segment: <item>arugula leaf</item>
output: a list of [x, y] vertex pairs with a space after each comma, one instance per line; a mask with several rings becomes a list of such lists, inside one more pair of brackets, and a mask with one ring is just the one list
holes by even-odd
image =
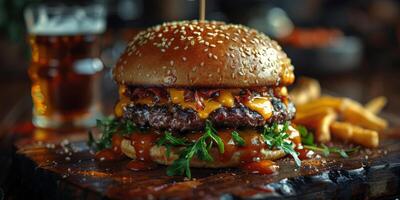
[[181, 175], [185, 174], [187, 178], [191, 178], [190, 162], [195, 155], [199, 160], [209, 161], [213, 161], [213, 157], [208, 153], [214, 142], [217, 144], [220, 153], [224, 153], [224, 144], [221, 138], [217, 134], [216, 130], [212, 126], [211, 122], [206, 121], [206, 126], [203, 134], [196, 142], [192, 143], [185, 143], [186, 145], [185, 149], [181, 152], [179, 158], [172, 163], [167, 169], [167, 175], [171, 176], [176, 175]]
[[237, 131], [232, 131], [231, 134], [232, 138], [237, 145], [240, 146], [245, 146], [245, 142], [243, 138], [241, 137]]
[[124, 136], [124, 135], [128, 135], [137, 130], [136, 127], [132, 121], [125, 121], [125, 123], [122, 123], [120, 128], [122, 129], [120, 133], [120, 134]]
[[302, 144], [305, 145], [315, 146], [314, 139], [314, 135], [310, 132], [303, 126], [297, 126], [297, 128], [295, 128], [299, 131], [301, 138]]
[[316, 151], [323, 152], [321, 153], [325, 156], [329, 156], [331, 153], [335, 153], [340, 155], [341, 157], [346, 158], [348, 157], [348, 153], [355, 152], [353, 151], [358, 151], [359, 147], [357, 147], [349, 149], [344, 149], [337, 147], [329, 147], [324, 144], [322, 144], [319, 146], [315, 144], [313, 134], [307, 130], [304, 126], [297, 126], [297, 130], [298, 130], [301, 136], [301, 140], [304, 147], [311, 150]]
[[87, 144], [89, 147], [95, 145], [96, 143], [95, 139], [94, 138], [93, 134], [91, 130], [89, 130], [88, 133], [88, 139]]
[[136, 128], [132, 121], [124, 121], [120, 120], [110, 117], [100, 120], [96, 120], [96, 125], [98, 129], [99, 129], [101, 133], [101, 138], [97, 141], [95, 141], [92, 132], [89, 132], [89, 136], [88, 145], [91, 146], [95, 146], [97, 150], [101, 150], [107, 148], [111, 148], [112, 144], [112, 136], [117, 133], [121, 135], [127, 135], [131, 134], [136, 131]]
[[222, 140], [217, 134], [217, 132], [213, 127], [210, 121], [207, 120], [206, 122], [205, 133], [207, 136], [208, 137], [209, 137], [214, 141], [217, 143], [218, 147], [220, 153], [224, 153], [224, 144]]
[[347, 158], [349, 153], [357, 152], [358, 151], [360, 147], [359, 146], [352, 148], [347, 149], [343, 149], [338, 147], [329, 147], [324, 144], [321, 144], [321, 147], [315, 146], [304, 145], [304, 148], [309, 149], [315, 151], [323, 152], [321, 153], [325, 156], [329, 156], [331, 153], [335, 153], [340, 155], [341, 157], [346, 158]]
[[270, 149], [274, 148], [274, 147], [284, 151], [285, 153], [289, 154], [293, 157], [295, 161], [297, 166], [301, 166], [301, 161], [298, 157], [298, 153], [294, 150], [293, 146], [293, 142], [285, 140], [290, 136], [286, 133], [289, 128], [289, 123], [287, 122], [286, 121], [282, 128], [279, 128], [278, 124], [273, 122], [272, 126], [270, 126], [266, 125], [262, 134], [265, 142], [269, 147]]
[[189, 151], [192, 149], [185, 149], [180, 155], [178, 159], [173, 162], [167, 169], [167, 175], [170, 176], [186, 174], [186, 177], [191, 178], [190, 163], [190, 161], [193, 156], [194, 155], [189, 155]]
[[159, 146], [165, 146], [166, 148], [166, 155], [169, 159], [170, 155], [170, 150], [171, 146], [177, 146], [181, 145], [184, 146], [186, 145], [186, 141], [183, 139], [174, 137], [171, 132], [166, 131], [162, 137], [156, 141], [156, 145]]
[[159, 140], [158, 139], [156, 143], [158, 146], [162, 146], [168, 144], [175, 146], [184, 145], [182, 146], [186, 145], [186, 141], [184, 139], [180, 138], [174, 137], [171, 132], [166, 131], [163, 136]]

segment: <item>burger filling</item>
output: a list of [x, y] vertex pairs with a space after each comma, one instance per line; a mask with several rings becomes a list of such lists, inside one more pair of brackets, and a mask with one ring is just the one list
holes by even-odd
[[206, 89], [150, 88], [127, 86], [120, 86], [120, 99], [115, 108], [116, 118], [99, 122], [99, 127], [103, 134], [99, 141], [94, 143], [100, 151], [95, 155], [100, 160], [110, 155], [119, 157], [125, 155], [139, 162], [154, 162], [169, 165], [167, 175], [185, 175], [191, 177], [190, 167], [233, 167], [260, 161], [274, 160], [290, 154], [295, 160], [297, 165], [301, 165], [297, 151], [302, 148], [299, 133], [291, 126], [289, 121], [293, 117], [295, 110], [288, 98], [286, 87], [277, 87], [273, 88], [263, 87], [247, 89]]
[[249, 89], [207, 89], [194, 90], [169, 88], [170, 89], [156, 88], [142, 88], [121, 86], [120, 91], [120, 99], [115, 108], [115, 112], [116, 116], [134, 122], [137, 126], [144, 127], [149, 127], [161, 130], [180, 131], [185, 131], [202, 130], [205, 126], [205, 120], [211, 121], [217, 127], [258, 127], [263, 126], [267, 123], [282, 123], [293, 118], [295, 111], [293, 104], [288, 100], [287, 91], [285, 87], [270, 88], [264, 87]]

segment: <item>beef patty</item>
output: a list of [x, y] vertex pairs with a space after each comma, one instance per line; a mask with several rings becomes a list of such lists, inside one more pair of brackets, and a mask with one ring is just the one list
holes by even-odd
[[[184, 109], [178, 105], [172, 104], [156, 105], [152, 106], [142, 105], [138, 105], [128, 104], [124, 109], [123, 118], [126, 120], [130, 120], [140, 127], [148, 127], [161, 130], [177, 131], [178, 132], [200, 130], [204, 128], [206, 119], [202, 119], [198, 116], [197, 112], [192, 109]], [[258, 127], [263, 126], [267, 123], [271, 123], [275, 122], [280, 123], [290, 120], [294, 117], [295, 111], [294, 105], [290, 102], [287, 107], [279, 98], [272, 97], [271, 100], [273, 107], [273, 112], [271, 117], [267, 120], [266, 120], [258, 113], [240, 104], [232, 108], [222, 107], [210, 113], [207, 119], [211, 121], [216, 127], [230, 127], [234, 128], [241, 127]]]

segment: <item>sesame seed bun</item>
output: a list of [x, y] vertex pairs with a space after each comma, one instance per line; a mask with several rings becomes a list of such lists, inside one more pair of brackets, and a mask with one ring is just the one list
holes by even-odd
[[113, 71], [114, 79], [120, 84], [144, 86], [191, 87], [226, 88], [289, 85], [294, 81], [293, 69], [290, 60], [277, 43], [264, 34], [244, 26], [228, 24], [222, 22], [196, 21], [182, 21], [165, 23], [148, 29], [137, 34], [130, 42]]

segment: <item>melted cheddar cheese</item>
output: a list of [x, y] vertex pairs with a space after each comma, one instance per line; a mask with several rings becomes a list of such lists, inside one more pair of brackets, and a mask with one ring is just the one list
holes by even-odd
[[219, 102], [224, 106], [233, 108], [235, 104], [234, 98], [231, 92], [226, 91], [222, 90], [221, 90], [219, 95], [218, 98], [218, 102]]
[[[183, 108], [189, 108], [195, 110], [198, 114], [200, 118], [204, 119], [208, 117], [210, 113], [223, 106], [231, 108], [235, 106], [235, 100], [233, 95], [231, 91], [227, 90], [221, 90], [219, 96], [215, 99], [208, 99], [204, 100], [204, 108], [199, 108], [195, 102], [186, 102], [184, 98], [184, 90], [170, 88], [168, 90], [172, 103], [179, 105]], [[268, 97], [255, 97], [243, 104], [248, 107], [248, 108], [261, 114], [266, 120], [272, 116], [273, 106]], [[127, 97], [124, 94], [126, 87], [122, 86], [119, 89], [120, 99], [114, 109], [115, 115], [120, 118], [123, 114], [123, 108], [127, 105], [131, 103], [136, 104], [142, 104], [150, 106], [154, 104], [154, 100], [150, 97], [144, 98], [138, 100], [132, 101]], [[283, 87], [282, 93], [286, 93], [286, 88]], [[166, 100], [164, 100], [159, 103], [166, 103]]]
[[115, 106], [114, 109], [114, 113], [116, 116], [117, 117], [121, 117], [123, 114], [123, 108], [127, 105], [132, 102], [130, 99], [124, 96], [121, 96], [119, 101], [118, 102]]
[[173, 103], [176, 104], [180, 105], [183, 108], [190, 108], [198, 112], [199, 117], [203, 119], [207, 118], [210, 113], [219, 108], [222, 107], [222, 104], [216, 101], [210, 100], [208, 100], [204, 101], [204, 108], [199, 110], [194, 102], [185, 102], [184, 99], [184, 90], [170, 89], [169, 90], [170, 96]]
[[255, 97], [250, 100], [244, 103], [248, 108], [257, 112], [263, 116], [265, 118], [263, 119], [268, 119], [272, 116], [273, 108], [271, 101], [268, 98], [264, 97]]

